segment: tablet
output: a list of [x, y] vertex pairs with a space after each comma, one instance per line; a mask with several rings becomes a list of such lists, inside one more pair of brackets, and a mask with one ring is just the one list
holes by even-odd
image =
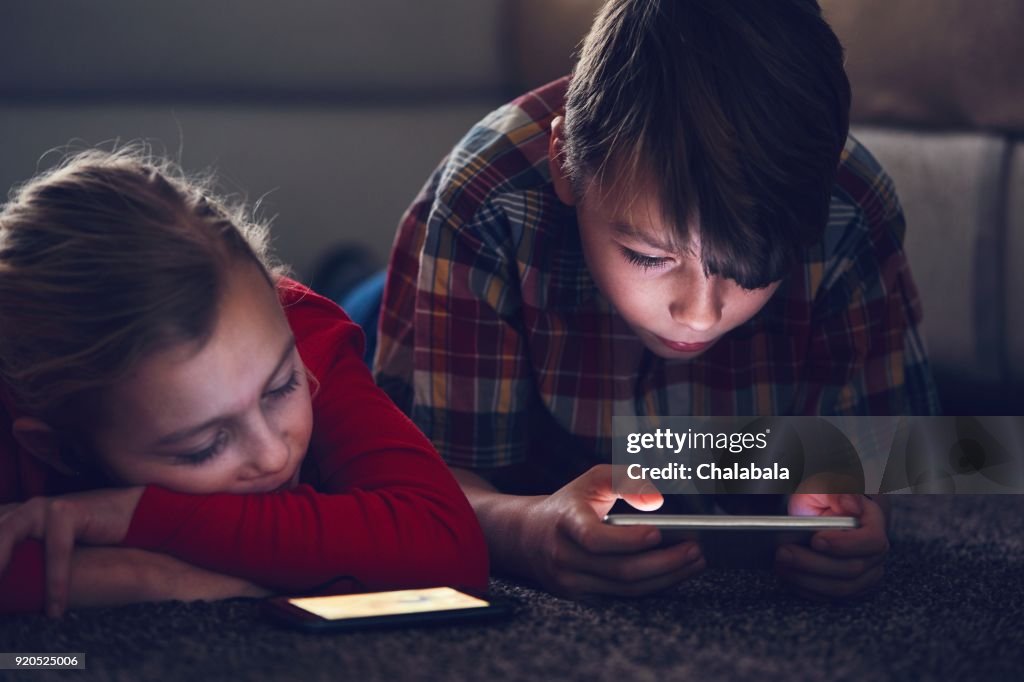
[[707, 566], [713, 568], [769, 569], [773, 566], [777, 549], [782, 544], [794, 544], [809, 545], [814, 533], [825, 530], [849, 530], [859, 527], [858, 518], [846, 516], [826, 516], [810, 517], [774, 515], [683, 515], [649, 514], [615, 514], [604, 517], [605, 524], [620, 526], [653, 526], [661, 531], [663, 547], [685, 541], [695, 541], [700, 544]]
[[858, 522], [855, 517], [843, 516], [819, 516], [815, 517], [770, 515], [669, 515], [647, 514], [616, 514], [604, 516], [604, 522], [610, 525], [630, 526], [639, 525], [649, 526], [668, 531], [782, 531], [815, 532], [823, 530], [858, 528]]

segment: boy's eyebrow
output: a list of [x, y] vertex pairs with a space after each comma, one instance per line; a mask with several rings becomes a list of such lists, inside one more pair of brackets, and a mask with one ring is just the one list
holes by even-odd
[[654, 236], [627, 223], [620, 221], [615, 221], [611, 224], [613, 229], [618, 235], [640, 241], [653, 248], [667, 252], [676, 252], [678, 249], [676, 245], [670, 242], [663, 241]]
[[[170, 445], [201, 432], [226, 419], [225, 415], [220, 415], [204, 422], [196, 426], [185, 428], [164, 436], [157, 441], [155, 445]], [[296, 347], [296, 342], [294, 336], [290, 336], [289, 340], [285, 348], [273, 370], [269, 376], [264, 387], [264, 391], [274, 377], [280, 370]]]

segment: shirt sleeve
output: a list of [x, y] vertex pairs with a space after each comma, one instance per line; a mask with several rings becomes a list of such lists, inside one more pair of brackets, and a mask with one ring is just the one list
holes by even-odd
[[193, 564], [246, 579], [282, 591], [365, 590], [434, 585], [452, 585], [477, 590], [486, 588], [488, 569], [485, 540], [475, 516], [459, 486], [428, 441], [375, 384], [362, 359], [362, 332], [332, 303], [306, 290], [289, 314], [303, 360], [320, 385], [314, 388], [314, 431], [308, 456], [314, 458], [320, 481], [319, 490], [305, 484], [292, 491], [245, 495], [187, 495], [149, 485], [140, 499], [124, 545], [168, 553]]
[[[42, 610], [45, 589], [44, 576], [44, 561], [42, 545], [39, 541], [33, 539], [20, 542], [13, 547], [8, 564], [0, 573], [0, 614], [38, 612]], [[0, 385], [0, 506], [24, 502], [29, 491], [37, 493], [43, 492], [23, 488], [26, 478], [31, 480], [33, 476], [23, 476], [24, 462], [12, 434], [12, 418], [9, 411], [10, 403]]]
[[450, 465], [485, 471], [525, 462], [529, 414], [538, 399], [525, 340], [518, 275], [506, 212], [495, 202], [461, 201], [470, 205], [464, 210], [454, 190], [437, 191], [439, 171], [404, 216], [394, 248], [382, 308], [375, 368], [377, 381], [423, 430]]
[[796, 412], [806, 414], [839, 415], [931, 415], [941, 413], [921, 329], [922, 307], [902, 243], [906, 222], [890, 179], [879, 169], [869, 190], [870, 202], [859, 196], [855, 201], [870, 208], [854, 213], [845, 232], [847, 238], [831, 261], [832, 265], [813, 304], [811, 339], [804, 368], [805, 380]]
[[25, 540], [14, 546], [8, 565], [0, 577], [0, 614], [29, 613], [37, 613], [42, 611], [44, 598], [44, 559], [42, 542], [35, 540]]

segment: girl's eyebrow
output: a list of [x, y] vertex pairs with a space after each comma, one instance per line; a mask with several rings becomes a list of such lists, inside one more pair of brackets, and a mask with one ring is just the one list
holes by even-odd
[[670, 242], [663, 241], [645, 231], [639, 229], [632, 225], [622, 221], [613, 221], [612, 226], [613, 231], [620, 236], [642, 242], [647, 245], [658, 250], [671, 253], [677, 252], [678, 248]]
[[[156, 446], [163, 446], [170, 445], [206, 430], [217, 424], [227, 420], [230, 415], [218, 415], [198, 425], [184, 428], [162, 437], [156, 441]], [[296, 343], [294, 336], [290, 336], [285, 348], [273, 370], [264, 385], [264, 391], [273, 380], [295, 349]]]

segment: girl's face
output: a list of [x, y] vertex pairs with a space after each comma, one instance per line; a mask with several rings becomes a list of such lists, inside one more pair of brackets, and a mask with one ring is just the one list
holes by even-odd
[[239, 493], [266, 492], [296, 486], [312, 433], [312, 409], [307, 377], [290, 328], [273, 289], [255, 266], [241, 265], [233, 268], [212, 335], [204, 345], [185, 343], [145, 358], [135, 372], [108, 392], [101, 409], [105, 417], [93, 436], [93, 445], [102, 467], [113, 480], [122, 485], [156, 484], [176, 491], [200, 494], [216, 492]]

